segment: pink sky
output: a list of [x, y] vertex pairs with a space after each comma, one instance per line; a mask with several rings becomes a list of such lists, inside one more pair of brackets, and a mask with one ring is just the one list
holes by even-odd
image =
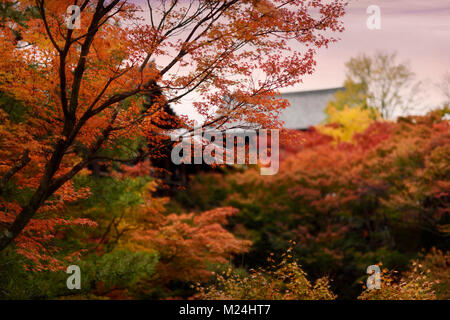
[[[407, 61], [419, 79], [427, 82], [429, 97], [432, 104], [440, 102], [442, 97], [437, 89], [433, 86], [434, 82], [438, 82], [445, 72], [450, 72], [450, 0], [383, 0], [379, 1], [369, 0], [351, 0], [343, 21], [346, 30], [340, 34], [340, 41], [331, 45], [328, 49], [321, 50], [317, 56], [317, 68], [314, 74], [305, 78], [303, 84], [287, 91], [300, 90], [307, 90], [339, 86], [343, 83], [345, 76], [345, 62], [351, 57], [363, 53], [369, 54], [378, 50], [387, 51], [396, 51], [398, 55], [398, 61]], [[367, 16], [366, 10], [369, 5], [379, 5], [381, 12], [381, 30], [369, 30], [366, 25]]]
[[[417, 79], [426, 82], [426, 106], [436, 106], [444, 99], [436, 85], [446, 72], [450, 72], [450, 0], [349, 0], [346, 14], [343, 19], [345, 28], [343, 33], [338, 34], [340, 41], [320, 50], [316, 56], [317, 66], [314, 74], [305, 76], [301, 85], [282, 90], [282, 92], [311, 90], [342, 86], [345, 78], [345, 62], [360, 53], [370, 54], [378, 51], [397, 52], [398, 61], [408, 62], [411, 68], [417, 75]], [[365, 12], [370, 5], [379, 5], [381, 12], [381, 30], [368, 30], [366, 22], [369, 15]], [[191, 104], [197, 97], [192, 95], [184, 99], [182, 106], [175, 106], [176, 111], [199, 119]], [[140, 3], [147, 1], [135, 0]]]

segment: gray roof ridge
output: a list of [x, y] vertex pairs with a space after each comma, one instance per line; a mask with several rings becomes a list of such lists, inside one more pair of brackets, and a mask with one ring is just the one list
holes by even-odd
[[304, 94], [315, 93], [330, 92], [334, 91], [343, 90], [346, 88], [342, 86], [343, 87], [335, 87], [319, 89], [298, 91], [280, 92], [280, 95], [284, 95], [282, 96], [289, 95], [295, 95]]

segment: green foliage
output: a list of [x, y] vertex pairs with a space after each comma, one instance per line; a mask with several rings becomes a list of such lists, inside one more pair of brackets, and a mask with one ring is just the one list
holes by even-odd
[[0, 91], [0, 109], [4, 110], [8, 115], [10, 121], [14, 123], [16, 123], [23, 122], [25, 117], [25, 106], [21, 103], [15, 99]]
[[0, 28], [4, 28], [5, 26], [11, 29], [17, 41], [21, 39], [20, 31], [11, 27], [11, 24], [8, 24], [9, 21], [12, 21], [21, 27], [28, 28], [26, 23], [30, 17], [36, 18], [38, 15], [38, 11], [36, 7], [30, 6], [22, 10], [17, 10], [17, 6], [18, 1], [2, 1], [0, 4]]
[[356, 57], [351, 58], [346, 64], [347, 72], [347, 79], [345, 85], [348, 92], [337, 94], [335, 103], [338, 107], [346, 104], [350, 107], [358, 105], [364, 108], [368, 107], [378, 110], [382, 117], [386, 119], [392, 119], [400, 115], [410, 114], [414, 111], [412, 108], [417, 102], [418, 94], [422, 83], [415, 81], [415, 74], [411, 70], [407, 63], [397, 61], [396, 53], [377, 52], [373, 55], [360, 54]]
[[119, 289], [132, 288], [139, 280], [151, 277], [154, 273], [158, 258], [156, 253], [140, 252], [132, 252], [124, 250], [118, 250], [104, 254], [99, 257], [91, 258], [86, 261], [80, 261], [80, 268], [85, 271], [82, 283], [82, 287], [87, 288], [83, 291], [87, 292], [97, 288], [102, 293], [107, 292], [112, 289]]
[[23, 268], [24, 258], [11, 251], [2, 253], [0, 264], [2, 271], [0, 275], [0, 299], [55, 299], [63, 297], [74, 296], [80, 298], [86, 295], [92, 294], [105, 296], [109, 291], [133, 287], [140, 279], [152, 277], [158, 258], [156, 253], [133, 252], [117, 250], [100, 256], [96, 255], [84, 257], [82, 261], [74, 261], [73, 263], [81, 268], [81, 290], [69, 290], [66, 285], [66, 280], [70, 276], [63, 271], [53, 272], [37, 272], [27, 271]]
[[13, 2], [7, 1], [2, 1], [0, 4], [0, 26], [3, 27], [7, 21], [11, 19], [12, 20], [22, 26], [24, 26], [26, 21], [31, 13], [32, 13], [36, 14], [35, 9], [36, 8], [28, 7], [25, 12], [17, 10], [16, 6], [17, 2], [11, 1]]
[[152, 179], [149, 177], [121, 178], [110, 176], [104, 176], [98, 177], [90, 175], [81, 175], [76, 178], [76, 185], [89, 187], [90, 193], [90, 197], [81, 200], [76, 203], [73, 208], [77, 210], [85, 210], [93, 207], [93, 214], [100, 213], [100, 211], [109, 213], [108, 214], [121, 212], [126, 208], [138, 205], [142, 203], [142, 198], [141, 189]]
[[335, 93], [333, 98], [328, 104], [325, 110], [326, 113], [328, 113], [330, 108], [333, 107], [338, 110], [343, 110], [345, 106], [352, 108], [357, 107], [364, 109], [368, 109], [367, 100], [368, 98], [366, 85], [359, 83], [355, 83], [354, 81], [347, 79], [344, 84], [344, 90], [340, 90]]
[[[71, 242], [85, 249], [93, 249], [97, 247], [100, 241], [104, 243], [106, 251], [113, 250], [122, 235], [116, 228], [123, 220], [128, 209], [136, 207], [143, 203], [142, 196], [142, 188], [152, 179], [149, 177], [122, 178], [109, 176], [102, 176], [98, 177], [89, 175], [82, 175], [75, 178], [75, 184], [79, 186], [89, 187], [90, 195], [87, 199], [82, 199], [73, 204], [67, 206], [67, 215], [74, 217], [79, 217], [91, 219], [99, 224], [95, 230], [88, 230], [84, 233], [70, 233], [65, 237], [66, 245]], [[97, 241], [89, 245], [86, 241], [86, 237], [97, 239]]]
[[[82, 272], [82, 294], [99, 290], [98, 286], [101, 282], [101, 293], [113, 288], [131, 287], [138, 280], [151, 275], [157, 262], [157, 254], [153, 252], [138, 252], [119, 250], [114, 250], [121, 235], [115, 232], [112, 222], [119, 223], [127, 208], [134, 207], [142, 204], [142, 189], [150, 179], [149, 177], [121, 178], [108, 176], [102, 177], [87, 175], [79, 175], [74, 181], [76, 186], [90, 187], [90, 196], [67, 205], [61, 215], [67, 219], [88, 218], [99, 223], [98, 228], [70, 228], [63, 231], [56, 229], [57, 236], [52, 240], [51, 245], [60, 248], [58, 252], [51, 253], [53, 257], [58, 259], [74, 251], [80, 250], [84, 253], [80, 261], [73, 263], [80, 265]], [[2, 291], [2, 297], [8, 299], [15, 299], [54, 298], [77, 293], [67, 289], [66, 284], [67, 275], [64, 271], [52, 272], [39, 272], [25, 271], [23, 266], [27, 261], [14, 253], [14, 250], [5, 250], [0, 257], [0, 264], [4, 266], [0, 275], [0, 280]], [[102, 251], [97, 254], [100, 239], [107, 240]]]

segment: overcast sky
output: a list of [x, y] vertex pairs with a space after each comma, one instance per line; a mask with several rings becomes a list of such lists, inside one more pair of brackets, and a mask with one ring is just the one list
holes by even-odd
[[[321, 50], [317, 56], [317, 66], [316, 71], [313, 75], [306, 77], [303, 84], [289, 90], [305, 90], [341, 86], [345, 77], [345, 62], [351, 57], [361, 53], [371, 54], [378, 50], [398, 52], [398, 61], [407, 61], [419, 79], [425, 81], [430, 84], [439, 80], [446, 71], [450, 71], [450, 0], [442, 0], [350, 0], [344, 19], [345, 31], [340, 34], [340, 41], [331, 45], [328, 49]], [[381, 12], [381, 30], [368, 30], [366, 22], [369, 15], [365, 12], [370, 5], [378, 5]], [[442, 98], [438, 90], [428, 88], [432, 93], [430, 97], [430, 103], [438, 103]]]
[[[316, 56], [317, 66], [314, 74], [305, 76], [303, 83], [295, 87], [289, 88], [281, 91], [302, 91], [342, 86], [345, 78], [345, 62], [360, 53], [370, 54], [378, 51], [397, 52], [399, 61], [409, 62], [410, 67], [417, 75], [418, 80], [423, 80], [426, 84], [427, 105], [436, 107], [443, 99], [437, 86], [437, 84], [445, 72], [450, 72], [450, 0], [349, 0], [350, 3], [343, 18], [345, 31], [339, 34], [340, 41], [320, 50]], [[366, 11], [371, 4], [379, 6], [381, 13], [381, 30], [369, 30], [366, 23], [369, 16]], [[178, 113], [193, 115], [192, 108], [188, 106], [196, 97], [192, 96], [184, 100], [183, 105], [175, 108]]]

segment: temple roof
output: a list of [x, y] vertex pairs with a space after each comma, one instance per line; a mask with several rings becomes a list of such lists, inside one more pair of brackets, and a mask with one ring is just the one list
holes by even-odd
[[339, 90], [344, 90], [342, 86], [337, 88], [333, 88], [317, 90], [282, 93], [280, 97], [287, 99], [291, 105], [281, 112], [279, 119], [285, 122], [285, 126], [284, 127], [288, 129], [304, 129], [321, 123], [326, 117], [324, 110], [328, 101], [332, 99], [334, 94]]

